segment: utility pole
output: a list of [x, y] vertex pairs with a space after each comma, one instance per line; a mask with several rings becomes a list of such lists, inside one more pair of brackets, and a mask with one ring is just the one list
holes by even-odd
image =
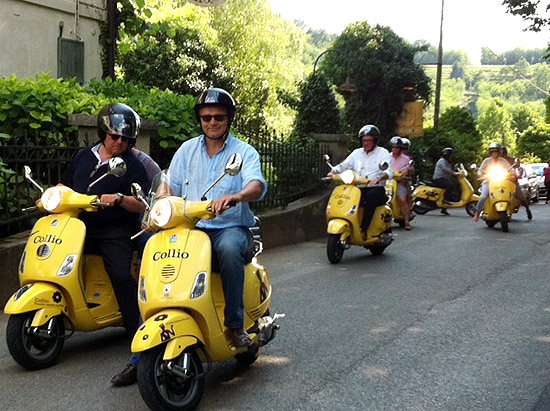
[[442, 0], [441, 12], [440, 35], [438, 54], [438, 56], [436, 82], [435, 106], [434, 117], [434, 129], [437, 130], [439, 125], [440, 103], [441, 89], [442, 71], [443, 49], [443, 27], [444, 5], [444, 0]]
[[116, 80], [115, 75], [115, 63], [116, 47], [118, 35], [117, 18], [117, 0], [107, 0], [107, 18], [108, 32], [107, 45], [108, 43], [106, 61], [107, 59], [107, 69], [106, 76], [111, 78], [113, 81]]

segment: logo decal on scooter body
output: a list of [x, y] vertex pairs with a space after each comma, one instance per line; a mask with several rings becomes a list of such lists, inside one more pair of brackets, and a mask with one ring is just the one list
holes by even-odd
[[158, 251], [153, 254], [153, 261], [156, 261], [168, 258], [180, 258], [185, 259], [189, 258], [189, 253], [182, 251], [178, 249], [170, 249], [167, 251], [162, 252]]
[[161, 334], [160, 334], [162, 343], [163, 342], [169, 340], [174, 336], [175, 336], [174, 326], [172, 323], [171, 328], [172, 329], [166, 329], [166, 328], [165, 324], [161, 323], [159, 326], [161, 330]]
[[170, 243], [174, 243], [177, 242], [177, 235], [172, 235], [169, 240]]
[[37, 244], [38, 243], [43, 243], [62, 244], [63, 240], [53, 235], [49, 234], [48, 235], [42, 236], [37, 236], [33, 239], [33, 243]]

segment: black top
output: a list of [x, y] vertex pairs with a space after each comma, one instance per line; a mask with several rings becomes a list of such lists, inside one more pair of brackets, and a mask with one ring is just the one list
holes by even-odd
[[[138, 182], [146, 193], [150, 189], [145, 168], [133, 153], [129, 150], [119, 156], [126, 162], [127, 171], [123, 177], [107, 176], [99, 182], [87, 193], [87, 189], [89, 185], [107, 172], [108, 168], [106, 162], [96, 170], [98, 160], [90, 147], [79, 152], [62, 177], [61, 183], [80, 193], [97, 195], [119, 193], [131, 196], [131, 183]], [[101, 208], [96, 212], [81, 212], [80, 219], [86, 224], [88, 237], [99, 238], [129, 237], [140, 230], [140, 213], [131, 213], [119, 205], [113, 207]]]

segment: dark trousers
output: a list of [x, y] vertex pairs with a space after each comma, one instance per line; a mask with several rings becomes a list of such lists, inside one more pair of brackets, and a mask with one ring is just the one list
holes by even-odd
[[375, 211], [376, 207], [385, 204], [387, 200], [384, 186], [373, 186], [369, 187], [361, 187], [361, 204], [364, 208], [364, 211], [362, 225], [362, 229], [365, 233], [367, 231]]
[[546, 202], [548, 202], [550, 194], [550, 182], [546, 183], [546, 182], [544, 183], [546, 190]]
[[452, 183], [449, 179], [445, 178], [439, 178], [432, 180], [431, 185], [434, 187], [442, 188], [445, 190], [444, 195], [444, 199], [448, 201], [452, 201], [450, 199], [451, 190], [450, 190]]
[[106, 270], [113, 286], [114, 290], [123, 319], [123, 325], [129, 333], [134, 334], [140, 324], [140, 318], [137, 297], [137, 283], [131, 273], [131, 268], [133, 253], [135, 248], [134, 243], [130, 238], [122, 237], [118, 238], [86, 238], [85, 253], [98, 254], [102, 256]]

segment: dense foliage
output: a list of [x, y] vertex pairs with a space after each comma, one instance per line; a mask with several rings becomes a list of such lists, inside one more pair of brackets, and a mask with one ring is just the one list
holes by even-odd
[[312, 133], [337, 133], [341, 132], [340, 110], [334, 93], [325, 76], [321, 73], [316, 72], [310, 75], [305, 81], [300, 84], [300, 98], [294, 128], [294, 134], [300, 136], [306, 136]]
[[413, 61], [417, 49], [393, 32], [390, 28], [377, 25], [372, 28], [367, 22], [358, 22], [348, 26], [336, 40], [331, 48], [336, 52], [326, 54], [320, 64], [322, 71], [327, 74], [333, 84], [340, 85], [349, 79], [357, 88], [358, 92], [346, 94], [345, 98], [346, 102], [344, 116], [345, 129], [349, 133], [355, 134], [360, 127], [368, 123], [377, 125], [386, 139], [393, 134], [396, 127], [396, 120], [402, 111], [403, 103], [420, 99], [428, 101], [430, 91], [429, 80], [422, 68]]

